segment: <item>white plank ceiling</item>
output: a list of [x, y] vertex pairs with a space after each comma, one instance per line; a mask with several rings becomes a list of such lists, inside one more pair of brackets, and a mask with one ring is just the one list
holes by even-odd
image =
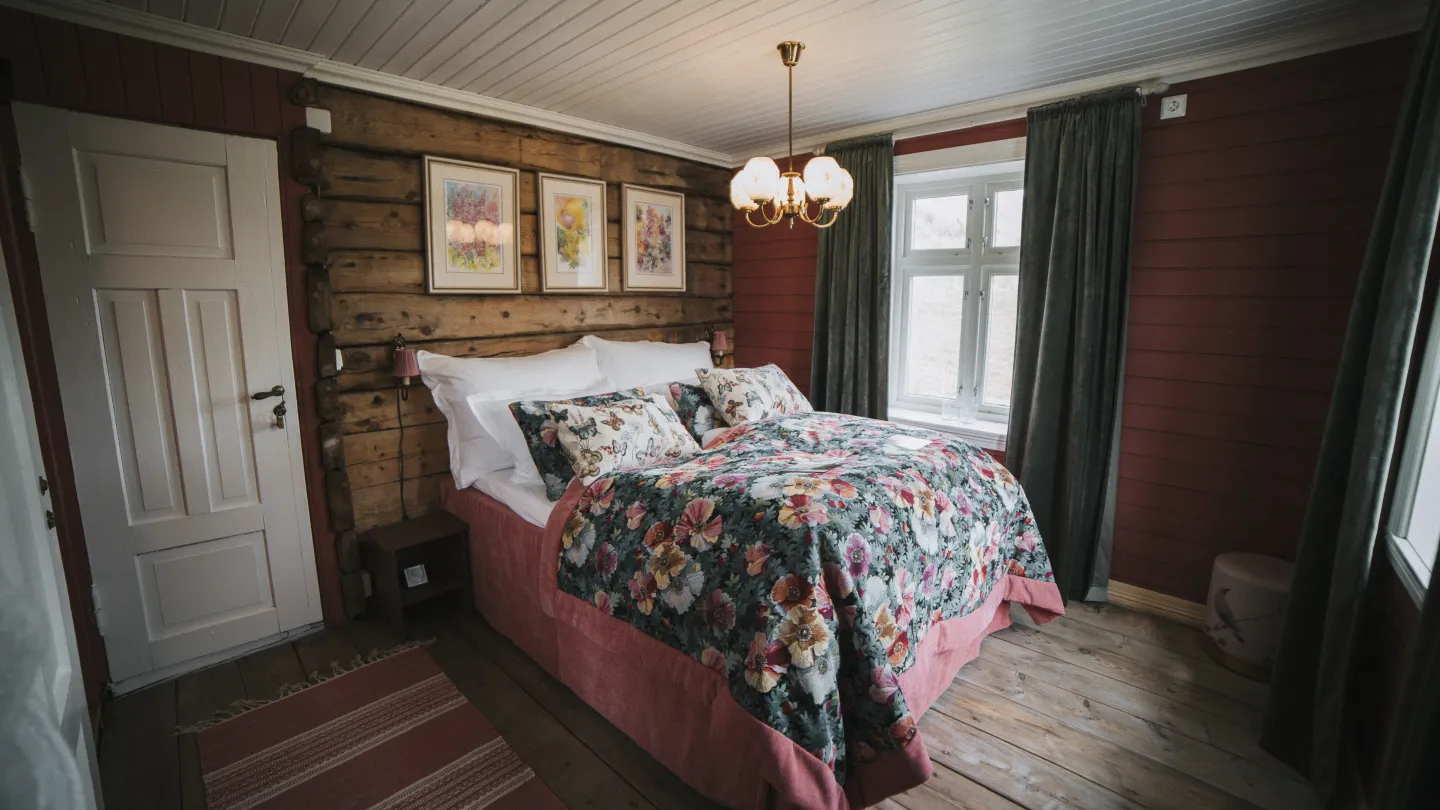
[[1209, 55], [1289, 37], [1347, 31], [1373, 24], [1379, 17], [1421, 13], [1424, 0], [725, 0], [130, 0], [109, 2], [201, 26], [321, 54], [339, 62], [605, 123], [732, 155], [783, 142], [785, 135], [785, 76], [774, 46], [784, 39], [800, 39], [807, 47], [795, 74], [797, 140], [808, 139], [889, 119]]

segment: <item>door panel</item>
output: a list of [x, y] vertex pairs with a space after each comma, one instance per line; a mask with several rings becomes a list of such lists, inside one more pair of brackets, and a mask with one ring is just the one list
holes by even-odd
[[81, 505], [113, 680], [119, 681], [275, 634], [320, 619], [310, 534], [299, 505], [306, 503], [295, 420], [278, 423], [273, 411], [279, 399], [253, 400], [250, 394], [279, 385], [294, 391], [279, 231], [278, 178], [274, 145], [269, 142], [16, 105], [22, 155], [37, 207], [37, 238]]
[[231, 231], [225, 166], [198, 165], [91, 152], [76, 152], [76, 159], [88, 247], [91, 255], [109, 254], [217, 258], [231, 258]]

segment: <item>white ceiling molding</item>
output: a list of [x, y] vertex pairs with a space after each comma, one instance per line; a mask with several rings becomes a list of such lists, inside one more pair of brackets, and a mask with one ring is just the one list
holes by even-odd
[[323, 58], [318, 54], [226, 33], [95, 0], [0, 0], [0, 4], [40, 15], [146, 40], [300, 73], [305, 72]]
[[[1294, 34], [1265, 42], [1129, 71], [1112, 73], [1069, 83], [973, 102], [816, 135], [797, 136], [795, 153], [818, 152], [827, 144], [841, 140], [889, 132], [898, 140], [956, 130], [1024, 117], [1029, 108], [1116, 86], [1157, 82], [1169, 85], [1323, 53], [1417, 31], [1423, 22], [1424, 7], [1376, 15], [1367, 26], [1352, 25]], [[767, 149], [755, 150], [753, 154], [779, 157], [787, 155], [787, 143], [777, 143]], [[736, 157], [732, 165], [741, 166], [750, 156]]]
[[728, 168], [734, 165], [732, 156], [722, 153], [590, 120], [455, 89], [448, 87], [322, 59], [307, 71], [306, 75], [321, 82], [498, 119], [515, 122], [652, 151]]
[[734, 165], [730, 155], [612, 125], [328, 60], [319, 54], [214, 30], [95, 0], [0, 0], [0, 4], [30, 12], [124, 35], [300, 73], [321, 82], [496, 119], [520, 123], [724, 167]]

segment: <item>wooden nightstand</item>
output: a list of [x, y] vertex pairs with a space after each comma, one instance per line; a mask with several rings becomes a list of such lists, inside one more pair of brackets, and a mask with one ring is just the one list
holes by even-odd
[[[471, 576], [469, 560], [467, 523], [441, 510], [419, 518], [372, 529], [360, 538], [361, 563], [370, 574], [375, 598], [383, 615], [399, 633], [404, 634], [404, 608], [444, 594], [455, 594], [465, 609], [471, 605]], [[414, 584], [407, 578], [407, 570], [422, 565], [425, 582]]]

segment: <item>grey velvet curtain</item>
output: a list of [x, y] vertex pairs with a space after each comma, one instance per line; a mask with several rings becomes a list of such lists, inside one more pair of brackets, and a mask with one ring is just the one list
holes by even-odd
[[844, 141], [826, 146], [826, 153], [854, 177], [854, 199], [840, 214], [834, 225], [820, 232], [817, 261], [816, 296], [810, 398], [816, 409], [881, 419], [887, 416], [892, 211], [894, 163], [893, 138], [888, 134]]
[[[1333, 796], [1342, 741], [1345, 701], [1372, 554], [1387, 509], [1389, 473], [1400, 441], [1402, 404], [1413, 368], [1418, 368], [1417, 333], [1440, 203], [1440, 6], [1432, 6], [1419, 43], [1397, 129], [1387, 177], [1359, 278], [1300, 543], [1284, 634], [1273, 672], [1261, 739], [1263, 747], [1311, 778], [1322, 795]], [[1382, 808], [1434, 806], [1437, 762], [1436, 728], [1437, 612], [1433, 581], [1416, 648], [1399, 734], [1409, 750], [1390, 749], [1391, 765]]]
[[1134, 192], [1140, 132], [1140, 99], [1134, 89], [1125, 87], [1029, 110], [1014, 377], [1005, 461], [1025, 488], [1052, 563], [1059, 588], [1066, 599], [1082, 599], [1108, 578], [1108, 511], [1113, 509], [1114, 458], [1122, 377]]

